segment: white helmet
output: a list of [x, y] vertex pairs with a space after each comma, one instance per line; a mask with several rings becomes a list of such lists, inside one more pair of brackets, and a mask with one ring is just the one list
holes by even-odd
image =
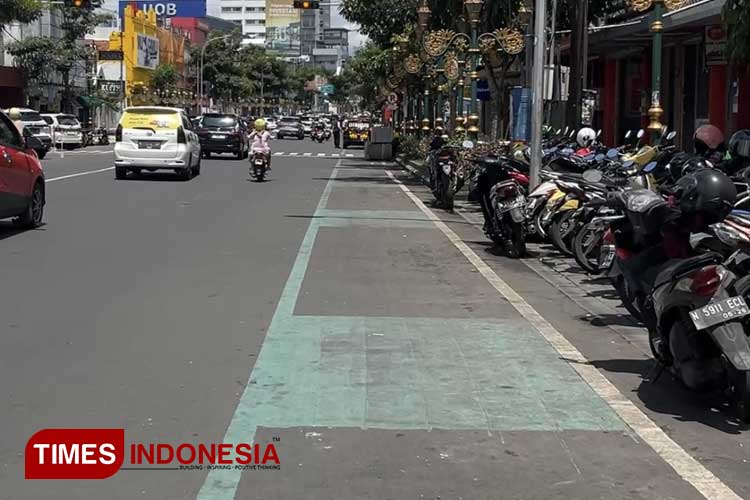
[[597, 134], [594, 130], [588, 127], [583, 127], [577, 134], [577, 143], [582, 147], [587, 147], [594, 143], [595, 139], [596, 141]]

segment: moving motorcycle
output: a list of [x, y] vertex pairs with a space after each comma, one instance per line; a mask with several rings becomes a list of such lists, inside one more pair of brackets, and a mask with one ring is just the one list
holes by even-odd
[[268, 168], [268, 158], [266, 154], [262, 152], [257, 151], [253, 151], [250, 158], [250, 176], [255, 178], [256, 182], [263, 182]]
[[326, 139], [326, 135], [325, 131], [321, 126], [320, 128], [316, 128], [312, 130], [311, 136], [311, 140], [316, 141], [316, 140], [320, 143], [324, 142]]

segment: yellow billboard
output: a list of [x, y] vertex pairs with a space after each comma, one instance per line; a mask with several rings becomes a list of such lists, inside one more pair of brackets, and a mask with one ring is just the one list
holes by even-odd
[[298, 52], [300, 44], [300, 10], [293, 8], [293, 0], [266, 0], [265, 18], [266, 36], [266, 47], [269, 49], [284, 52]]

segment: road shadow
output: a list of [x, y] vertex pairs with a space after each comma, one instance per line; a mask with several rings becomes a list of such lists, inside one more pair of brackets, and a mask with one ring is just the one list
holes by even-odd
[[608, 313], [604, 314], [589, 314], [579, 317], [579, 319], [597, 327], [619, 326], [634, 327], [642, 327], [643, 325], [627, 313], [617, 314], [619, 313]]
[[18, 225], [12, 221], [0, 221], [0, 241], [17, 235], [31, 231], [44, 231], [45, 229], [46, 223], [42, 223], [39, 227], [33, 229], [29, 229], [23, 228]]
[[227, 154], [221, 154], [220, 156], [217, 154], [213, 154], [209, 157], [203, 157], [204, 160], [212, 160], [229, 161], [229, 160], [237, 162], [248, 161], [248, 158], [239, 159], [234, 155], [229, 153]]
[[350, 177], [336, 177], [332, 179], [330, 178], [322, 178], [318, 177], [312, 179], [315, 180], [326, 181], [330, 181], [338, 183], [370, 183], [394, 186], [397, 186], [390, 178], [386, 177], [353, 176], [352, 176]]
[[190, 182], [198, 179], [194, 176], [191, 181], [187, 181], [178, 174], [171, 172], [142, 172], [139, 176], [129, 172], [125, 179], [119, 180], [117, 181], [138, 182], [138, 181], [145, 182]]
[[[608, 359], [606, 360], [594, 360], [587, 362], [606, 374], [633, 374], [641, 377], [641, 382], [634, 391], [638, 399], [652, 412], [670, 416], [681, 422], [696, 422], [728, 434], [739, 434], [744, 430], [748, 430], [750, 426], [740, 423], [733, 413], [733, 409], [728, 400], [721, 393], [697, 393], [688, 390], [666, 370], [655, 382], [649, 379], [654, 374], [655, 362], [651, 359]], [[568, 362], [577, 363], [573, 359]]]

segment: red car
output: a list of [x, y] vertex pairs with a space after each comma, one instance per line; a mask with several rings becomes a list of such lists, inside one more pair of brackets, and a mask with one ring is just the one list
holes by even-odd
[[17, 217], [17, 221], [22, 227], [31, 228], [37, 227], [42, 223], [45, 201], [45, 181], [41, 164], [27, 137], [23, 136], [6, 114], [0, 112], [0, 219]]

